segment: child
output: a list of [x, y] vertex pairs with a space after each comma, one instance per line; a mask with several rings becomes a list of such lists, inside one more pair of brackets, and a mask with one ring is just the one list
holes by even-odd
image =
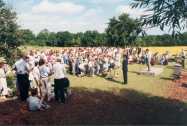
[[48, 109], [50, 106], [43, 102], [43, 99], [39, 99], [37, 96], [37, 89], [31, 89], [31, 97], [30, 95], [27, 99], [28, 107], [30, 111], [36, 111]]

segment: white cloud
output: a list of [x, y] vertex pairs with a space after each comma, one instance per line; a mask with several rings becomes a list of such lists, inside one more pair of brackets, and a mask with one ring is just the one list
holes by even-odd
[[124, 0], [90, 0], [91, 3], [98, 4], [116, 4], [122, 2], [124, 2]]
[[130, 16], [134, 18], [138, 18], [146, 14], [147, 14], [151, 13], [144, 10], [146, 9], [141, 9], [133, 8], [129, 5], [121, 5], [116, 8], [116, 13], [119, 14], [126, 13], [130, 15]]
[[[130, 17], [135, 18], [139, 18], [144, 15], [151, 14], [151, 12], [147, 12], [146, 9], [134, 8], [133, 8], [129, 5], [121, 5], [117, 7], [116, 10], [117, 15], [119, 15], [123, 13], [126, 13], [130, 15]], [[164, 34], [168, 33], [168, 30], [164, 31], [162, 31], [157, 27], [153, 28], [144, 28], [144, 30], [145, 30], [147, 34], [153, 35], [158, 34], [156, 35]]]
[[102, 13], [102, 9], [88, 9], [78, 15], [70, 16], [64, 16], [67, 14], [56, 12], [56, 14], [52, 15], [46, 12], [47, 13], [36, 13], [32, 12], [28, 13], [22, 13], [18, 15], [18, 24], [20, 24], [22, 29], [23, 28], [30, 29], [36, 33], [37, 33], [43, 29], [46, 28], [54, 32], [63, 31], [67, 30], [74, 33], [77, 32], [83, 32], [87, 30], [98, 30], [99, 32], [103, 32], [106, 26], [101, 14], [99, 13]]
[[64, 14], [76, 14], [84, 11], [85, 9], [85, 7], [81, 5], [75, 4], [71, 2], [66, 2], [54, 3], [50, 2], [47, 0], [43, 0], [42, 2], [32, 8], [32, 12], [35, 13], [42, 13], [40, 14], [44, 13], [53, 14], [59, 13]]

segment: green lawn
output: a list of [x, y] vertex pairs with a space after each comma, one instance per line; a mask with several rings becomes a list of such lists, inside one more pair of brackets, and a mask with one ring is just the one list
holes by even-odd
[[[164, 96], [166, 91], [167, 91], [167, 87], [171, 82], [171, 81], [167, 79], [162, 79], [165, 78], [169, 78], [171, 75], [173, 71], [170, 67], [164, 67], [164, 72], [161, 75], [153, 77], [154, 76], [139, 75], [137, 74], [141, 69], [146, 68], [145, 65], [139, 65], [135, 64], [133, 65], [129, 65], [129, 71], [128, 75], [129, 75], [128, 85], [122, 85], [121, 83], [123, 82], [122, 71], [120, 68], [119, 73], [120, 73], [119, 77], [115, 78], [114, 79], [113, 81], [105, 79], [104, 77], [97, 77], [99, 76], [91, 77], [84, 77], [80, 78], [73, 76], [69, 75], [72, 87], [83, 87], [87, 88], [91, 90], [96, 89], [107, 91], [114, 91], [115, 89], [115, 93], [122, 89], [131, 89], [139, 91], [143, 93], [146, 93], [157, 96]], [[164, 66], [157, 66], [159, 67], [163, 67]]]

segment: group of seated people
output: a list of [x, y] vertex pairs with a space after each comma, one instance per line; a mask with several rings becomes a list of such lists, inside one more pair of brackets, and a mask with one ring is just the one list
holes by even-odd
[[[113, 70], [114, 71], [119, 68], [120, 68], [121, 64], [122, 56], [124, 51], [122, 48], [110, 47], [75, 47], [70, 48], [65, 48], [53, 50], [49, 49], [43, 50], [31, 50], [26, 53], [14, 64], [13, 68], [15, 72], [16, 76], [16, 86], [22, 100], [27, 100], [29, 105], [30, 110], [42, 110], [50, 107], [47, 103], [49, 101], [54, 97], [56, 101], [58, 101], [61, 103], [65, 103], [65, 99], [70, 93], [69, 87], [70, 83], [68, 77], [67, 79], [66, 73], [68, 72], [79, 77], [86, 76], [105, 75], [105, 76]], [[128, 51], [128, 62], [133, 63], [146, 64], [146, 58], [151, 58], [150, 64], [153, 65], [157, 64], [166, 65], [168, 64], [169, 57], [169, 53], [167, 52], [159, 56], [158, 53], [152, 54], [148, 51], [144, 50], [141, 48], [126, 48]], [[5, 97], [8, 89], [6, 79], [7, 70], [4, 64], [6, 64], [5, 60], [0, 59], [0, 94], [2, 91]], [[28, 93], [31, 88], [30, 92], [31, 92], [29, 97]], [[27, 81], [27, 76], [24, 75], [28, 75], [28, 82]], [[29, 83], [26, 85], [24, 84]], [[21, 86], [25, 85], [24, 87]]]
[[103, 47], [100, 47], [96, 48], [64, 48], [61, 50], [54, 50], [36, 51], [30, 51], [28, 55], [31, 63], [38, 60], [38, 57], [42, 56], [47, 62], [48, 66], [51, 67], [55, 58], [60, 58], [63, 64], [67, 65], [68, 68], [66, 69], [72, 74], [78, 76], [83, 76], [87, 75], [88, 76], [101, 75], [105, 73], [111, 69], [118, 68], [120, 67], [121, 63], [121, 56], [122, 50], [119, 48], [111, 48]]
[[[159, 54], [159, 52], [158, 52], [151, 54], [150, 53], [151, 59], [150, 64], [153, 65], [168, 65], [168, 62], [172, 60], [177, 61], [178, 59], [182, 60], [182, 58], [185, 52], [183, 49], [180, 54], [178, 54], [175, 56], [170, 55], [170, 54], [167, 50], [165, 53]], [[142, 64], [146, 64], [146, 50], [142, 48], [129, 48], [129, 64], [134, 63]]]

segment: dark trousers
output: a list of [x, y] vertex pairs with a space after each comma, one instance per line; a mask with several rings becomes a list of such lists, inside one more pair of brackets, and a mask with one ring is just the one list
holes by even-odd
[[77, 64], [75, 67], [75, 74], [77, 75], [81, 74], [81, 72]]
[[30, 84], [28, 77], [28, 74], [18, 74], [17, 77], [17, 82], [20, 94], [20, 97], [22, 101], [26, 101], [26, 100], [28, 97], [28, 95]]
[[124, 84], [127, 84], [128, 82], [128, 70], [123, 69], [123, 74]]
[[182, 59], [182, 68], [185, 69], [185, 59]]
[[64, 87], [64, 78], [62, 79], [55, 79], [54, 82], [54, 86], [55, 100], [58, 101], [60, 100], [62, 103], [65, 103]]

